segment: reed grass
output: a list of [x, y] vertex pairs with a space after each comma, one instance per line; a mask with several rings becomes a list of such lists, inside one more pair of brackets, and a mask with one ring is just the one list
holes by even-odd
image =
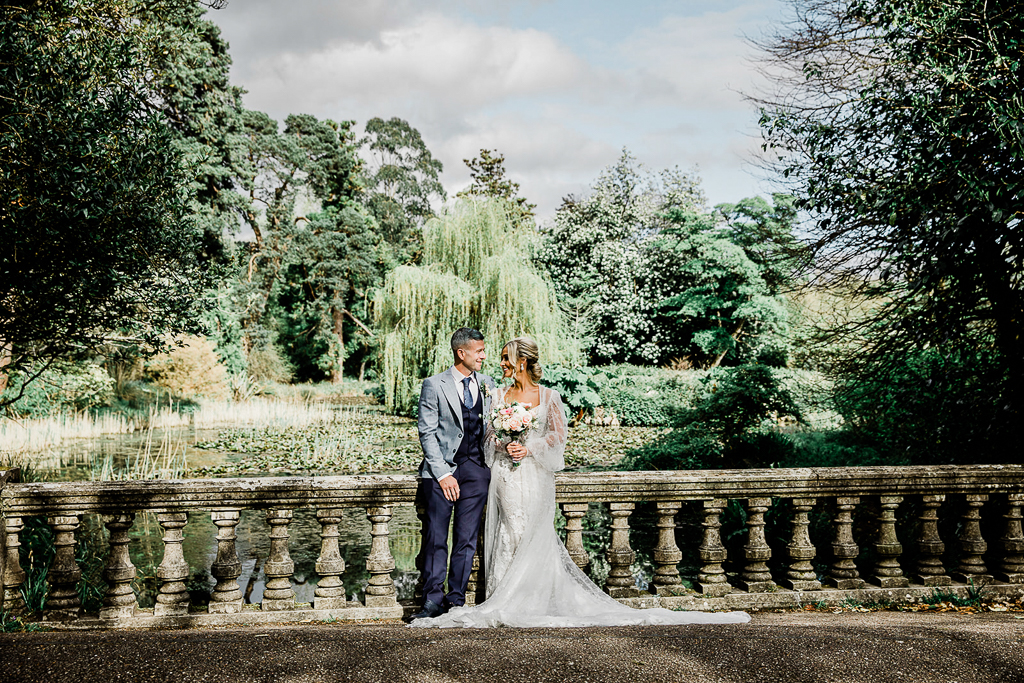
[[113, 455], [107, 454], [94, 470], [93, 480], [106, 481], [121, 481], [147, 479], [176, 479], [183, 478], [188, 470], [187, 457], [187, 444], [180, 438], [173, 438], [171, 432], [165, 431], [154, 451], [154, 432], [152, 426], [148, 431], [147, 438], [133, 457], [129, 456], [122, 466], [118, 466]]

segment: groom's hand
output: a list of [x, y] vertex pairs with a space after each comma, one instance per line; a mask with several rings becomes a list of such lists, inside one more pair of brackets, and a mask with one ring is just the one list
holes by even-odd
[[452, 502], [454, 502], [458, 500], [460, 492], [458, 483], [454, 476], [446, 476], [438, 482], [446, 499]]

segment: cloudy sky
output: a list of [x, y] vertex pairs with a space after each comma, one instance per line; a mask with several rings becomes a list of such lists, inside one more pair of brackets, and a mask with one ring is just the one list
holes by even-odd
[[651, 171], [673, 166], [699, 171], [712, 204], [772, 191], [750, 162], [759, 145], [756, 110], [739, 94], [758, 86], [753, 61], [756, 53], [745, 38], [760, 36], [785, 15], [783, 0], [651, 1], [591, 0], [230, 0], [226, 8], [209, 13], [231, 45], [234, 82], [249, 90], [244, 103], [282, 120], [288, 113], [307, 113], [336, 120], [402, 117], [419, 130], [430, 150], [444, 163], [443, 183], [451, 195], [470, 183], [463, 159], [476, 156], [481, 148], [497, 149], [506, 156], [506, 168], [543, 219], [551, 215], [564, 195], [581, 193], [626, 147]]

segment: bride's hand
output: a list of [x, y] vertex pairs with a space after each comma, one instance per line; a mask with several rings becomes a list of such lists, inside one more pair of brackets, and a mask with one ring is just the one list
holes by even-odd
[[506, 450], [513, 461], [518, 463], [520, 461], [528, 454], [527, 449], [522, 445], [516, 442], [512, 442], [506, 446]]

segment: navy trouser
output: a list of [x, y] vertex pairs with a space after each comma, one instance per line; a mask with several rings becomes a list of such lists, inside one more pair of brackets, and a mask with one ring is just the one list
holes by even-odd
[[[438, 481], [431, 477], [420, 479], [418, 495], [425, 507], [426, 523], [417, 565], [424, 579], [423, 598], [440, 605], [445, 601], [452, 606], [465, 605], [465, 595], [476, 549], [480, 524], [486, 502], [491, 470], [468, 459], [459, 463], [453, 475], [460, 486], [460, 496], [454, 503], [446, 499]], [[454, 512], [451, 566], [448, 568], [448, 530]], [[446, 572], [448, 576], [449, 593], [445, 596], [443, 586]]]

